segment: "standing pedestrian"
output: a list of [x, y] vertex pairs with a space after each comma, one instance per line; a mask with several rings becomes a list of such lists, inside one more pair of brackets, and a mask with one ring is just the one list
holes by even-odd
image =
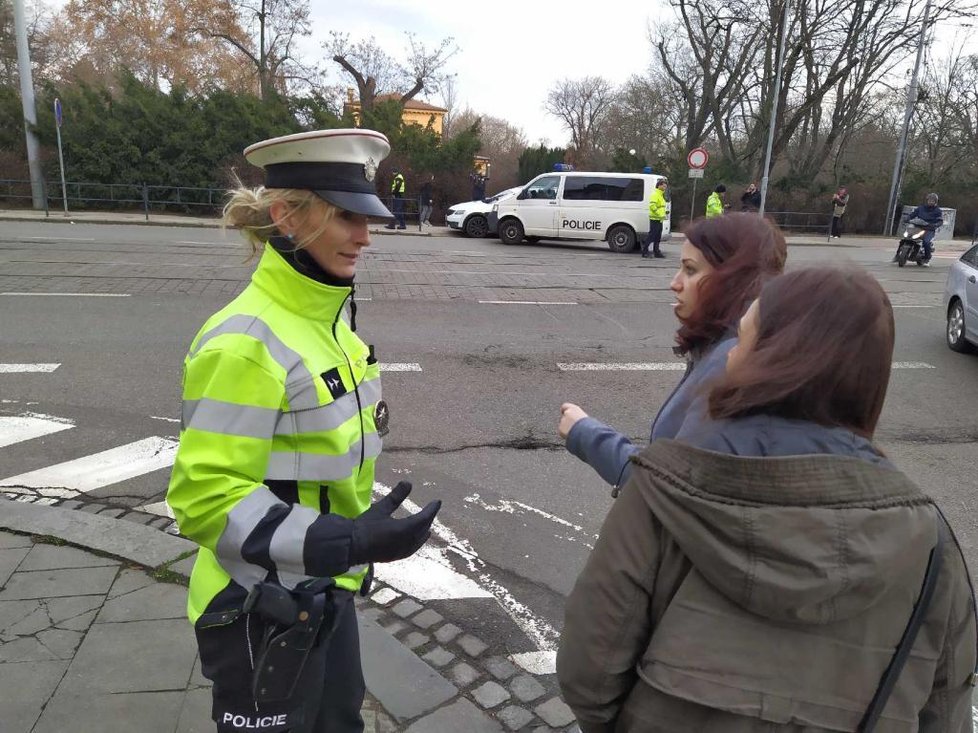
[[[649, 441], [675, 438], [688, 419], [696, 420], [704, 410], [702, 388], [725, 369], [727, 354], [736, 343], [736, 323], [756, 297], [765, 282], [783, 271], [787, 253], [786, 241], [780, 231], [771, 222], [751, 214], [733, 213], [722, 217], [697, 219], [684, 233], [686, 241], [682, 245], [679, 268], [670, 285], [676, 299], [673, 309], [680, 326], [676, 334], [677, 352], [686, 358], [686, 370], [681, 380], [651, 422]], [[557, 434], [566, 440], [566, 449], [592, 467], [616, 492], [626, 479], [630, 466], [629, 459], [642, 449], [621, 432], [590, 416], [577, 404], [567, 402], [561, 405]]]
[[196, 633], [203, 675], [214, 682], [212, 715], [219, 733], [250, 733], [256, 730], [296, 733], [360, 733], [365, 728], [360, 711], [365, 692], [353, 595], [369, 590], [372, 563], [408, 558], [425, 543], [441, 502], [435, 501], [405, 519], [391, 517], [412, 489], [405, 481], [371, 506], [375, 467], [390, 416], [382, 397], [376, 352], [357, 336], [353, 283], [359, 256], [370, 243], [368, 217], [391, 217], [373, 189], [376, 166], [391, 151], [386, 137], [374, 131], [337, 129], [291, 135], [260, 142], [244, 150], [247, 161], [266, 170], [265, 187], [233, 190], [224, 211], [225, 223], [239, 228], [261, 259], [246, 290], [206, 321], [192, 343], [183, 368], [183, 406], [179, 445], [167, 496], [182, 533], [200, 546], [190, 582], [188, 612]]
[[420, 224], [430, 226], [430, 218], [433, 208], [433, 184], [435, 178], [433, 174], [423, 183], [420, 194]]
[[761, 200], [761, 193], [758, 189], [755, 183], [751, 182], [747, 187], [741, 197], [741, 212], [755, 212], [760, 210]]
[[[405, 194], [406, 190], [405, 179], [399, 169], [395, 169], [393, 173], [390, 189], [393, 206], [393, 214], [396, 221], [396, 229], [406, 229], [405, 218]], [[386, 225], [386, 229], [395, 229], [395, 223], [391, 222]]]
[[722, 215], [727, 207], [725, 200], [726, 188], [724, 184], [718, 184], [707, 199], [705, 216], [710, 218]]
[[652, 258], [664, 258], [665, 256], [660, 249], [660, 244], [663, 231], [663, 225], [667, 211], [665, 193], [669, 182], [664, 178], [660, 178], [656, 183], [649, 200], [649, 232], [641, 247], [641, 255], [644, 259], [649, 257], [649, 247], [652, 246]]
[[470, 177], [472, 184], [472, 201], [481, 201], [485, 198], [486, 184], [486, 177], [479, 173], [471, 173]]
[[968, 571], [956, 541], [933, 500], [893, 466], [873, 442], [890, 375], [894, 341], [893, 311], [882, 287], [865, 272], [813, 267], [772, 279], [741, 321], [738, 347], [729, 353], [727, 373], [708, 395], [710, 419], [691, 434], [652, 444], [633, 459], [631, 478], [605, 519], [593, 550], [567, 602], [556, 667], [561, 691], [584, 733], [670, 733], [674, 731], [786, 732], [873, 731], [971, 732], [976, 648], [975, 602]]
[[849, 195], [846, 187], [839, 187], [832, 200], [833, 212], [831, 226], [831, 238], [840, 238], [842, 231], [842, 220], [845, 214], [849, 199]]

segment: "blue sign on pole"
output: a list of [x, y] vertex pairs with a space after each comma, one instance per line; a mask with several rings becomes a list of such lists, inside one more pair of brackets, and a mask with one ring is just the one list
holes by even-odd
[[63, 119], [62, 106], [59, 98], [56, 98], [54, 102], [54, 111], [56, 119], [57, 126], [61, 128]]

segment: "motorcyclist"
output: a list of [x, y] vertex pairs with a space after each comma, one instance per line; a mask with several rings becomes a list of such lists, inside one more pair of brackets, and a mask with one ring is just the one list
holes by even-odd
[[938, 204], [938, 195], [931, 191], [926, 197], [924, 205], [917, 206], [909, 215], [904, 218], [904, 222], [919, 219], [927, 223], [925, 229], [922, 242], [924, 251], [924, 257], [923, 266], [929, 267], [932, 254], [932, 243], [937, 231], [944, 223], [942, 211]]

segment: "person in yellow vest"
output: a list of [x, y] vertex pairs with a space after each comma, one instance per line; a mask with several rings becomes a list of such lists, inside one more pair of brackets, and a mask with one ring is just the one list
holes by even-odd
[[726, 186], [722, 184], [718, 184], [708, 198], [706, 205], [706, 210], [705, 214], [707, 218], [710, 218], [722, 215], [728, 206], [725, 201]]
[[[393, 214], [396, 221], [396, 229], [406, 229], [405, 218], [405, 192], [406, 190], [405, 179], [399, 170], [395, 169], [390, 188], [393, 207]], [[395, 228], [394, 221], [386, 224], [386, 228], [391, 229]]]
[[641, 255], [644, 259], [649, 257], [649, 247], [652, 246], [652, 258], [664, 258], [665, 256], [660, 249], [660, 244], [663, 231], [663, 223], [666, 217], [666, 205], [665, 192], [668, 186], [668, 181], [664, 178], [660, 178], [650, 196], [649, 203], [649, 232], [641, 247]]
[[237, 298], [208, 319], [192, 342], [183, 366], [183, 401], [180, 439], [167, 496], [182, 534], [200, 545], [189, 586], [188, 613], [197, 638], [203, 675], [213, 682], [212, 716], [219, 732], [360, 733], [365, 727], [359, 711], [365, 694], [353, 594], [367, 591], [373, 564], [409, 557], [427, 541], [440, 501], [402, 519], [391, 516], [412, 490], [404, 481], [371, 506], [375, 465], [389, 421], [376, 352], [357, 336], [354, 278], [359, 258], [370, 243], [368, 217], [391, 217], [373, 189], [377, 166], [391, 149], [385, 136], [372, 130], [340, 130], [301, 133], [260, 142], [245, 149], [246, 160], [266, 171], [265, 187], [234, 190], [224, 211], [225, 224], [237, 227], [261, 258], [249, 285]]

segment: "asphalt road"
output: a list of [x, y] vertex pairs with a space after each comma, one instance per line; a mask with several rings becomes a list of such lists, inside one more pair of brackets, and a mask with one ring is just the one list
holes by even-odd
[[[609, 488], [587, 467], [564, 450], [555, 433], [560, 402], [570, 400], [639, 441], [647, 440], [650, 419], [681, 376], [677, 371], [560, 371], [559, 363], [676, 362], [671, 350], [674, 327], [668, 283], [677, 264], [675, 244], [665, 246], [669, 259], [653, 262], [611, 253], [603, 243], [505, 246], [494, 240], [376, 235], [358, 276], [360, 335], [375, 344], [380, 361], [416, 364], [422, 371], [387, 372], [382, 379], [393, 418], [377, 480], [389, 485], [403, 477], [414, 480], [416, 502], [444, 499], [442, 540], [462, 547], [451, 560], [499, 599], [506, 613], [465, 618], [467, 624], [519, 651], [543, 645], [561, 623], [563, 601], [585, 560], [610, 503]], [[200, 324], [244, 286], [251, 266], [235, 235], [204, 229], [1, 222], [0, 235], [0, 363], [60, 363], [51, 373], [0, 373], [0, 416], [39, 414], [73, 421], [75, 428], [0, 448], [0, 480], [149, 437], [176, 438], [182, 356]], [[942, 502], [973, 567], [978, 568], [975, 461], [978, 438], [978, 358], [951, 353], [944, 343], [941, 295], [951, 254], [939, 256], [930, 270], [890, 266], [891, 244], [880, 239], [855, 246], [791, 246], [788, 267], [827, 262], [864, 266], [881, 281], [895, 303], [898, 335], [895, 361], [929, 364], [930, 368], [896, 369], [877, 439], [897, 465]], [[85, 497], [136, 507], [162, 500], [169, 472], [163, 468], [86, 492]], [[27, 292], [129, 295], [125, 297], [17, 295]], [[447, 602], [441, 608], [465, 616], [464, 604]]]

